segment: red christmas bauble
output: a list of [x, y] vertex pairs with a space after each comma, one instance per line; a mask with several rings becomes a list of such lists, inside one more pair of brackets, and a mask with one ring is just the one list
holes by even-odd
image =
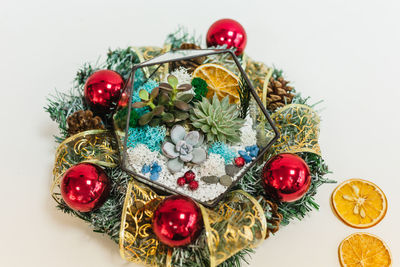
[[[91, 110], [96, 114], [102, 116], [112, 113], [116, 108], [119, 102], [121, 97], [124, 84], [123, 78], [116, 72], [111, 70], [101, 70], [92, 74], [86, 81], [84, 91], [85, 99]], [[123, 103], [127, 101], [124, 98], [120, 104], [125, 104]]]
[[265, 165], [262, 172], [262, 179], [266, 194], [275, 199], [284, 202], [292, 202], [297, 200], [304, 196], [307, 191], [308, 191], [311, 181], [310, 171], [308, 166], [304, 160], [298, 156], [293, 154], [283, 153], [284, 154], [279, 154], [271, 158]]
[[88, 163], [80, 163], [70, 168], [65, 172], [61, 181], [61, 194], [63, 199], [68, 206], [76, 211], [85, 212], [89, 212], [101, 206], [108, 197], [110, 190], [110, 180], [102, 168], [96, 165]]
[[167, 197], [158, 206], [154, 214], [152, 227], [154, 232], [160, 241], [161, 242], [171, 247], [185, 246], [193, 242], [199, 235], [203, 227], [203, 223], [201, 211], [195, 202], [188, 197], [176, 195], [176, 196]]
[[227, 48], [235, 47], [236, 49], [235, 55], [241, 55], [246, 47], [247, 40], [247, 36], [245, 31], [242, 25], [238, 22], [232, 19], [222, 19], [213, 23], [210, 27], [207, 33], [206, 38], [207, 45], [208, 47], [220, 45], [227, 45]]

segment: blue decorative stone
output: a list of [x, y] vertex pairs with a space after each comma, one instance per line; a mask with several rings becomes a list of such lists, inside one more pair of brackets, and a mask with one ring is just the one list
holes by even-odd
[[240, 156], [244, 159], [246, 163], [248, 163], [252, 161], [252, 157], [250, 156], [249, 155], [247, 152], [248, 151], [240, 150], [238, 152]]
[[154, 181], [158, 180], [159, 176], [159, 172], [152, 172], [150, 176], [150, 178], [153, 182]]
[[151, 173], [155, 173], [155, 172], [157, 173], [161, 171], [162, 169], [160, 165], [156, 162], [153, 162], [151, 170]]
[[243, 157], [243, 156], [247, 155], [247, 152], [243, 150], [240, 150], [238, 151], [239, 155]]
[[258, 156], [259, 150], [259, 149], [257, 145], [252, 145], [254, 146], [248, 146], [244, 149], [248, 152], [249, 156], [250, 156], [254, 158]]
[[151, 170], [150, 165], [144, 164], [141, 170], [142, 173], [145, 174], [150, 172]]
[[252, 161], [252, 157], [251, 157], [248, 155], [244, 155], [242, 156], [246, 163], [248, 163]]

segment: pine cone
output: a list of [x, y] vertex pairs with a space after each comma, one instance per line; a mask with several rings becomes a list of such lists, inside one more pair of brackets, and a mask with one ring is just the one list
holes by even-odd
[[271, 207], [270, 214], [271, 214], [271, 218], [269, 218], [268, 223], [267, 233], [265, 239], [267, 239], [271, 233], [273, 234], [279, 230], [279, 227], [283, 217], [278, 211], [278, 206], [277, 204], [265, 199], [264, 199], [267, 204]]
[[96, 129], [103, 129], [105, 128], [99, 116], [94, 117], [92, 111], [88, 110], [79, 110], [70, 115], [67, 119], [68, 128], [68, 132], [70, 136], [87, 130]]
[[[169, 65], [170, 67], [170, 71], [172, 71], [179, 68], [179, 67], [183, 67], [187, 69], [189, 73], [191, 73], [200, 65], [204, 62], [206, 58], [204, 57], [196, 57], [198, 58], [194, 58], [187, 60], [175, 61], [170, 63]], [[180, 47], [180, 49], [184, 50], [193, 49], [201, 49], [200, 47], [194, 44], [190, 43], [182, 43]]]
[[286, 104], [290, 104], [291, 103], [294, 96], [295, 95], [290, 92], [293, 90], [293, 87], [287, 85], [290, 82], [286, 81], [282, 76], [278, 78], [271, 77], [267, 89], [267, 109], [271, 111], [275, 111], [277, 108], [282, 107]]

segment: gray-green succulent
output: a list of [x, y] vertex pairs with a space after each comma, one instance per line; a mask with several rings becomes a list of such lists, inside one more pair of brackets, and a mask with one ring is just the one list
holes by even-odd
[[189, 111], [191, 107], [189, 103], [191, 102], [194, 96], [191, 93], [182, 93], [191, 89], [191, 84], [184, 84], [178, 85], [178, 80], [174, 75], [169, 75], [167, 79], [169, 83], [161, 83], [158, 87], [154, 88], [150, 94], [145, 90], [139, 90], [139, 96], [142, 101], [133, 103], [131, 107], [136, 108], [148, 107], [152, 110], [144, 114], [139, 118], [138, 125], [144, 125], [148, 124], [152, 126], [158, 125], [164, 123], [170, 124], [185, 120], [189, 118]]
[[207, 142], [213, 142], [217, 141], [235, 143], [239, 143], [241, 134], [240, 129], [244, 123], [243, 119], [239, 117], [240, 113], [236, 104], [229, 104], [229, 96], [227, 96], [220, 101], [215, 93], [211, 101], [203, 96], [202, 101], [194, 103], [194, 108], [190, 112], [190, 119], [194, 127], [200, 129], [207, 137]]
[[183, 168], [184, 164], [190, 162], [195, 164], [199, 164], [205, 161], [207, 157], [207, 154], [204, 148], [199, 147], [202, 145], [204, 139], [204, 135], [197, 131], [191, 131], [187, 133], [184, 127], [180, 125], [175, 125], [171, 130], [170, 134], [171, 136], [171, 142], [164, 142], [162, 146], [162, 151], [165, 156], [169, 158], [167, 165], [167, 167], [170, 171], [174, 173], [179, 172]]

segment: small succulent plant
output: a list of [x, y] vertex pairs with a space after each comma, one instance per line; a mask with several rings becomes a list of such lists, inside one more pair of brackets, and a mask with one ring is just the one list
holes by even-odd
[[199, 129], [206, 134], [208, 143], [217, 141], [224, 142], [236, 143], [240, 141], [240, 128], [244, 125], [244, 120], [239, 117], [240, 113], [236, 104], [229, 104], [229, 96], [227, 96], [220, 101], [215, 93], [211, 101], [204, 97], [203, 97], [201, 102], [196, 102], [190, 113], [190, 119], [194, 127]]
[[203, 148], [199, 147], [203, 143], [204, 137], [200, 132], [196, 131], [191, 131], [187, 133], [184, 127], [180, 125], [175, 125], [171, 130], [171, 142], [165, 142], [162, 146], [162, 151], [165, 156], [169, 158], [167, 166], [170, 171], [174, 173], [179, 172], [183, 168], [184, 164], [190, 162], [195, 164], [199, 164], [205, 161], [207, 156], [206, 152]]
[[178, 79], [172, 75], [168, 75], [168, 83], [160, 83], [160, 85], [152, 90], [150, 94], [145, 90], [139, 90], [139, 96], [142, 101], [133, 103], [131, 107], [137, 108], [148, 107], [152, 110], [144, 114], [140, 117], [138, 123], [142, 126], [147, 124], [154, 126], [164, 123], [169, 123], [178, 122], [189, 118], [189, 111], [191, 107], [189, 103], [193, 99], [193, 95], [189, 93], [181, 93], [191, 89], [191, 84], [183, 84], [179, 85]]

